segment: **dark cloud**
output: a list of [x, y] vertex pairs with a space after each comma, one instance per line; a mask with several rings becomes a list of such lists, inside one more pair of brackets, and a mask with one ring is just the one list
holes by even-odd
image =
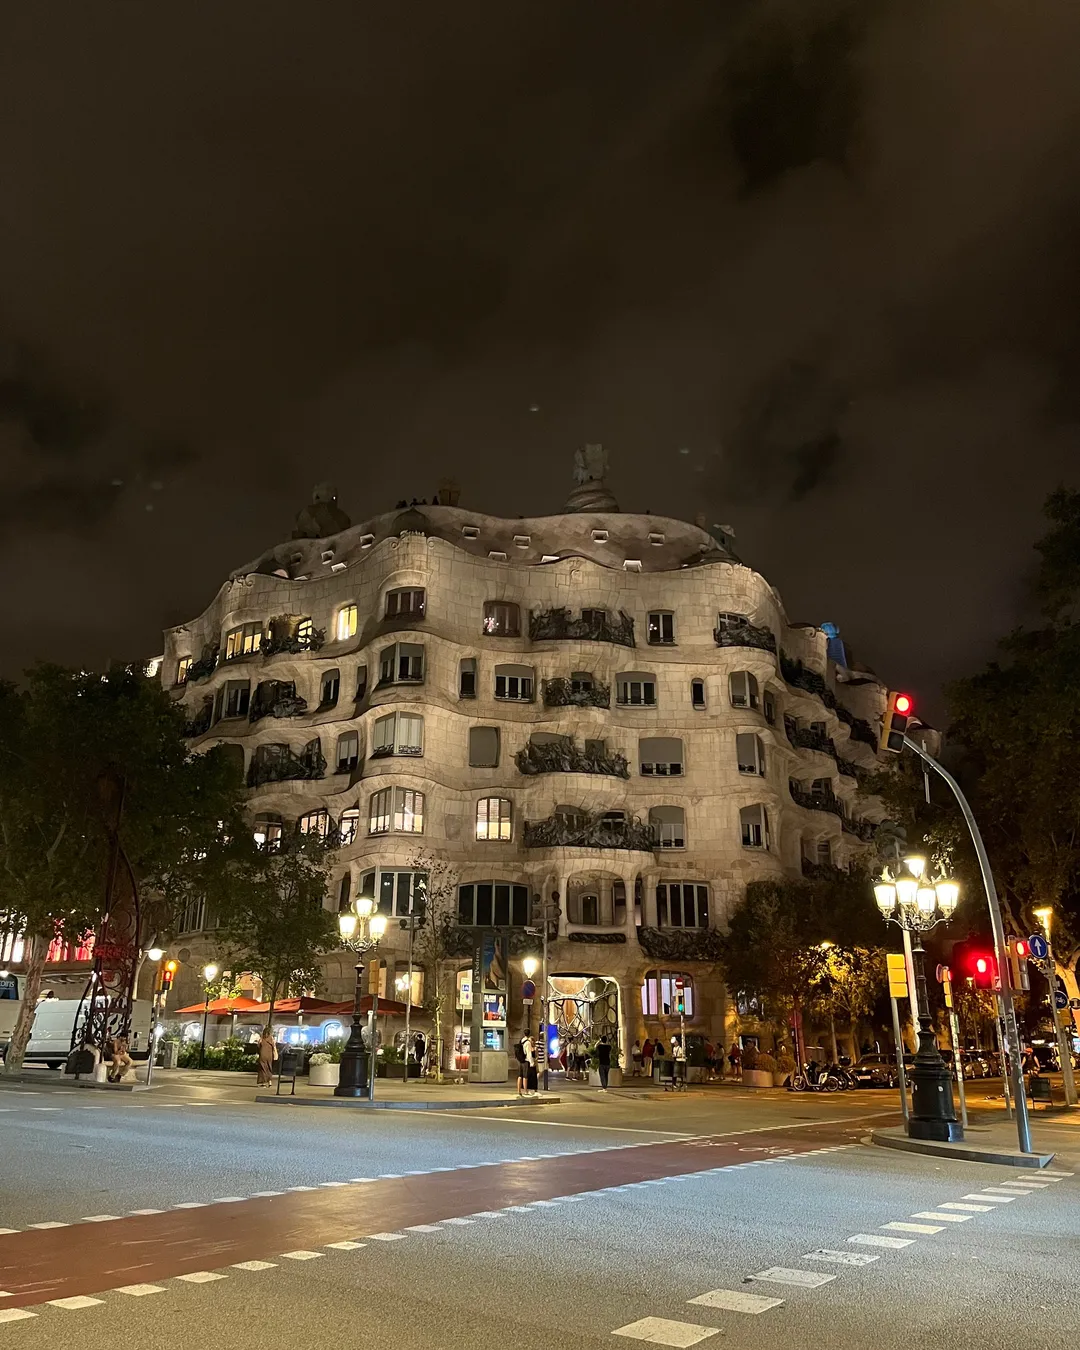
[[[1080, 10], [1063, 4], [987, 5], [984, 0], [746, 0], [656, 8], [560, 0], [526, 8], [481, 0], [375, 8], [328, 2], [315, 12], [284, 3], [142, 10], [58, 3], [9, 15], [0, 57], [4, 194], [0, 209], [0, 339], [37, 355], [31, 372], [0, 356], [0, 560], [9, 578], [0, 606], [8, 670], [37, 654], [85, 661], [157, 648], [159, 627], [200, 611], [230, 569], [284, 536], [315, 479], [333, 479], [354, 520], [433, 490], [447, 472], [461, 479], [465, 502], [509, 514], [558, 510], [568, 486], [571, 450], [588, 439], [608, 444], [623, 506], [733, 523], [741, 553], [777, 585], [796, 619], [837, 621], [865, 661], [928, 690], [981, 657], [1023, 611], [1023, 580], [1044, 494], [1078, 462]], [[901, 581], [918, 625], [887, 623], [880, 600]]]

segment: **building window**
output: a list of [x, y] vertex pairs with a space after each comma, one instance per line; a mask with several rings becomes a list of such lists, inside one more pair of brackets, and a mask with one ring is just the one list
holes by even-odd
[[595, 687], [595, 680], [592, 673], [583, 671], [571, 672], [570, 681], [571, 692], [578, 695], [592, 692]]
[[351, 873], [347, 871], [342, 877], [339, 886], [339, 899], [338, 908], [340, 912], [347, 910], [349, 906], [351, 894], [351, 886], [352, 880]]
[[495, 698], [513, 701], [532, 701], [534, 688], [534, 671], [530, 667], [515, 665], [500, 665], [495, 667]]
[[476, 840], [494, 840], [507, 841], [511, 839], [511, 801], [496, 796], [478, 800], [476, 812]]
[[607, 622], [608, 613], [606, 609], [596, 608], [582, 608], [581, 613], [581, 619], [584, 626], [588, 629], [601, 629]]
[[336, 758], [336, 773], [351, 772], [357, 766], [359, 755], [359, 737], [357, 731], [350, 731], [339, 736], [337, 741]]
[[708, 928], [708, 886], [700, 883], [670, 882], [657, 884], [657, 920], [659, 928]]
[[423, 833], [424, 794], [411, 789], [396, 787], [383, 789], [372, 794], [369, 809], [369, 834], [373, 835], [391, 832]]
[[764, 745], [760, 737], [752, 733], [739, 733], [736, 737], [737, 764], [739, 773], [764, 777], [766, 770]]
[[770, 691], [766, 690], [763, 697], [763, 714], [768, 725], [775, 725], [776, 719], [776, 704], [774, 694]]
[[641, 988], [641, 1003], [643, 1015], [652, 1017], [677, 1015], [677, 993], [676, 980], [682, 980], [685, 1017], [694, 1016], [694, 1001], [693, 978], [689, 973], [651, 970], [646, 973]]
[[657, 702], [656, 689], [656, 679], [654, 675], [636, 672], [629, 672], [617, 676], [616, 684], [617, 692], [617, 704], [625, 706], [655, 706]]
[[272, 851], [280, 847], [283, 831], [283, 826], [280, 816], [273, 814], [265, 813], [256, 816], [253, 823], [253, 838], [258, 847], [267, 851]]
[[486, 635], [509, 637], [520, 637], [520, 610], [518, 604], [507, 602], [487, 601], [484, 606], [483, 631]]
[[424, 720], [421, 715], [405, 712], [398, 712], [378, 718], [374, 724], [372, 739], [371, 754], [372, 759], [395, 755], [407, 755], [418, 756], [423, 754]]
[[827, 778], [816, 778], [811, 781], [810, 790], [812, 795], [819, 798], [829, 798], [834, 796], [832, 779]]
[[717, 628], [719, 632], [739, 631], [745, 629], [749, 621], [747, 616], [732, 612], [720, 612], [718, 616]]
[[340, 608], [336, 615], [334, 631], [336, 640], [343, 641], [355, 636], [357, 629], [357, 620], [358, 614], [356, 604], [350, 604]]
[[380, 684], [411, 682], [420, 682], [423, 678], [423, 662], [424, 650], [422, 645], [405, 643], [398, 643], [383, 650], [380, 659]]
[[770, 843], [767, 811], [763, 805], [752, 805], [741, 808], [740, 815], [741, 842], [743, 847], [763, 849], [768, 849]]
[[739, 671], [729, 674], [729, 688], [730, 702], [733, 707], [757, 709], [759, 705], [759, 688], [757, 679], [751, 672]]
[[315, 835], [324, 839], [329, 835], [330, 820], [328, 811], [323, 807], [300, 816], [298, 823], [298, 830], [301, 835]]
[[650, 645], [668, 645], [675, 643], [674, 628], [674, 613], [667, 611], [655, 611], [647, 614], [647, 640]]
[[357, 671], [357, 681], [355, 697], [356, 701], [364, 700], [367, 692], [368, 670], [367, 665], [361, 665]]
[[338, 702], [340, 683], [340, 672], [335, 669], [325, 672], [322, 676], [320, 684], [320, 693], [319, 710], [333, 708]]
[[476, 726], [469, 729], [469, 767], [497, 767], [499, 762], [499, 731], [498, 727]]
[[303, 617], [298, 620], [295, 635], [299, 642], [306, 646], [310, 643], [314, 630], [313, 621], [311, 617]]
[[175, 683], [179, 685], [185, 684], [187, 680], [189, 671], [192, 664], [192, 658], [190, 655], [180, 658], [177, 664]]
[[223, 718], [229, 718], [246, 716], [249, 708], [250, 694], [250, 681], [230, 681], [225, 685], [223, 706], [221, 714]]
[[339, 820], [338, 830], [339, 842], [342, 847], [354, 842], [358, 831], [359, 823], [359, 808], [353, 807], [343, 811]]
[[458, 921], [462, 926], [493, 927], [523, 927], [529, 924], [530, 916], [529, 890], [527, 886], [497, 881], [483, 881], [460, 886], [458, 893]]
[[697, 710], [703, 710], [706, 706], [706, 687], [704, 679], [699, 678], [691, 680], [691, 699], [692, 707]]
[[832, 846], [830, 840], [826, 839], [818, 842], [816, 848], [816, 861], [818, 865], [827, 866], [832, 866]]
[[427, 878], [427, 872], [408, 870], [388, 870], [379, 868], [367, 871], [361, 876], [361, 894], [376, 897], [378, 913], [391, 917], [408, 918], [414, 911], [418, 913], [422, 910]]
[[475, 658], [463, 658], [459, 664], [459, 698], [466, 699], [474, 699], [477, 695], [477, 662]]
[[682, 774], [684, 761], [683, 743], [680, 738], [664, 737], [639, 738], [639, 758], [641, 775], [650, 776], [678, 776]]
[[258, 651], [261, 647], [263, 634], [261, 625], [257, 623], [248, 623], [230, 630], [226, 636], [226, 648], [225, 659], [229, 660]]
[[663, 849], [681, 849], [686, 847], [685, 813], [683, 807], [665, 805], [649, 808], [649, 823], [653, 831], [656, 847]]
[[201, 932], [207, 928], [207, 908], [204, 896], [188, 900], [180, 916], [177, 928], [178, 934]]
[[385, 618], [403, 617], [417, 619], [424, 618], [426, 597], [424, 588], [400, 588], [388, 592], [386, 596]]

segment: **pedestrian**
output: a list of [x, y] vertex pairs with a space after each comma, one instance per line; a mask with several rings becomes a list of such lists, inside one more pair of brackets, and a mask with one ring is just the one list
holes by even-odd
[[642, 1064], [644, 1075], [648, 1078], [652, 1077], [654, 1047], [652, 1041], [647, 1037], [642, 1047]]
[[641, 1046], [639, 1040], [634, 1040], [631, 1051], [632, 1071], [632, 1076], [635, 1077], [641, 1076], [642, 1064], [643, 1059]]
[[656, 1071], [656, 1076], [658, 1080], [662, 1080], [666, 1071], [665, 1062], [666, 1058], [666, 1054], [663, 1042], [659, 1037], [654, 1044], [653, 1049], [653, 1061]]
[[278, 1050], [272, 1035], [270, 1026], [266, 1025], [263, 1030], [259, 1042], [258, 1057], [257, 1086], [269, 1086], [272, 1080], [273, 1067], [278, 1058]]
[[704, 1048], [705, 1062], [705, 1066], [710, 1080], [714, 1077], [715, 1067], [715, 1047], [711, 1040], [706, 1039]]
[[672, 1079], [674, 1085], [678, 1080], [685, 1083], [686, 1071], [686, 1054], [681, 1038], [673, 1038], [672, 1053]]
[[716, 1047], [715, 1060], [716, 1073], [722, 1083], [725, 1078], [727, 1064], [724, 1046], [722, 1042]]
[[536, 1045], [531, 1035], [527, 1035], [524, 1042], [524, 1046], [526, 1054], [526, 1092], [532, 1095], [536, 1095], [538, 1091], [538, 1072], [536, 1054]]
[[731, 1066], [733, 1077], [739, 1077], [741, 1070], [741, 1051], [737, 1042], [733, 1042], [731, 1049], [728, 1055], [728, 1061]]
[[603, 1033], [596, 1047], [598, 1070], [600, 1081], [600, 1091], [608, 1091], [608, 1085], [611, 1061], [611, 1048], [607, 1035]]
[[514, 1046], [514, 1051], [518, 1066], [517, 1085], [517, 1092], [519, 1097], [524, 1095], [526, 1090], [528, 1057], [525, 1045], [527, 1037], [523, 1034]]

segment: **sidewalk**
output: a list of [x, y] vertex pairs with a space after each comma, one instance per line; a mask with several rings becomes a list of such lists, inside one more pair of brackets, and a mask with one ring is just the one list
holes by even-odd
[[1047, 1167], [1057, 1158], [1058, 1162], [1080, 1164], [1080, 1112], [1074, 1109], [1034, 1110], [1028, 1105], [1033, 1153], [1024, 1153], [1019, 1150], [1016, 1121], [1006, 1118], [1003, 1105], [996, 1107], [986, 1099], [974, 1110], [969, 1098], [969, 1121], [964, 1140], [954, 1143], [908, 1138], [903, 1127], [877, 1128], [871, 1131], [871, 1140], [876, 1145], [926, 1155], [989, 1163], [1020, 1169], [1039, 1169]]
[[555, 1093], [523, 1097], [499, 1084], [448, 1083], [441, 1085], [430, 1083], [413, 1083], [406, 1087], [400, 1080], [376, 1080], [375, 1099], [335, 1097], [331, 1087], [311, 1087], [305, 1080], [297, 1079], [295, 1095], [291, 1093], [291, 1083], [282, 1083], [280, 1094], [264, 1089], [255, 1096], [256, 1103], [265, 1105], [345, 1108], [366, 1110], [377, 1109], [418, 1110], [460, 1110], [502, 1108], [536, 1109], [540, 1107], [559, 1104], [561, 1097]]

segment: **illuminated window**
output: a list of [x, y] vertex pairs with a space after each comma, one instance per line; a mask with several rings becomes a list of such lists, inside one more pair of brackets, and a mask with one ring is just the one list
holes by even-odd
[[398, 712], [378, 718], [374, 723], [371, 750], [371, 757], [376, 758], [394, 755], [405, 755], [418, 756], [423, 754], [424, 720], [420, 715], [403, 712]]
[[359, 809], [354, 807], [343, 811], [340, 818], [338, 828], [339, 842], [343, 846], [353, 843], [357, 835], [359, 820]]
[[488, 635], [511, 637], [520, 636], [520, 609], [516, 603], [488, 601], [484, 604], [483, 632]]
[[307, 813], [298, 820], [298, 827], [300, 835], [315, 835], [324, 839], [328, 836], [330, 827], [330, 820], [328, 812], [324, 807]]
[[657, 905], [657, 923], [659, 928], [708, 928], [708, 886], [700, 883], [670, 882], [658, 884], [656, 889]]
[[253, 828], [253, 834], [256, 845], [270, 852], [279, 847], [282, 839], [283, 827], [280, 816], [272, 814], [262, 814], [255, 817]]
[[646, 973], [641, 988], [641, 1004], [643, 1014], [647, 1016], [677, 1016], [676, 980], [681, 979], [683, 983], [683, 995], [686, 1017], [692, 1017], [694, 1012], [694, 994], [692, 977], [689, 973], [651, 970]]
[[303, 617], [298, 621], [296, 631], [296, 637], [300, 642], [305, 644], [310, 643], [314, 629], [313, 622], [310, 617]]
[[357, 607], [354, 603], [339, 609], [336, 616], [335, 625], [335, 637], [339, 642], [353, 637], [357, 631]]
[[498, 797], [482, 798], [477, 802], [476, 819], [476, 840], [511, 840], [511, 801]]
[[383, 789], [371, 795], [369, 811], [369, 833], [374, 835], [391, 832], [423, 833], [424, 794], [415, 790], [396, 787]]
[[261, 648], [263, 634], [261, 625], [257, 623], [248, 623], [230, 630], [226, 636], [226, 648], [225, 659], [229, 660], [256, 652]]
[[192, 662], [192, 656], [184, 656], [178, 660], [175, 683], [179, 685], [186, 683]]

